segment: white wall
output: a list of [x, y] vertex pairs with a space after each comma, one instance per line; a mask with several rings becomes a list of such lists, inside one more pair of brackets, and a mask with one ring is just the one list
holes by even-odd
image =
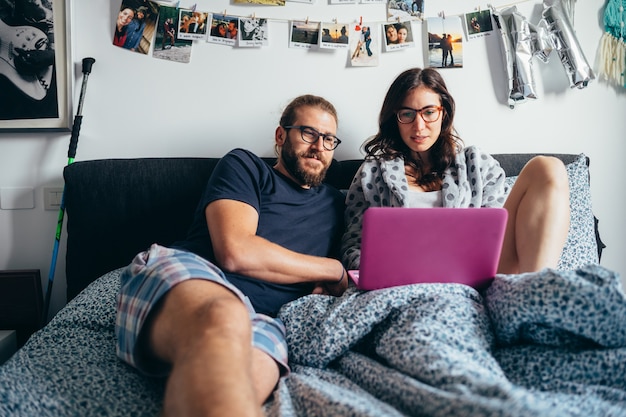
[[[339, 159], [360, 157], [359, 147], [366, 137], [376, 132], [378, 110], [387, 87], [401, 70], [423, 64], [421, 47], [382, 54], [378, 68], [354, 68], [347, 66], [347, 51], [310, 51], [288, 48], [288, 19], [343, 20], [354, 22], [362, 15], [364, 21], [383, 22], [385, 5], [328, 5], [322, 0], [313, 5], [289, 2], [285, 7], [235, 5], [226, 0], [202, 0], [181, 2], [182, 7], [197, 3], [198, 9], [244, 16], [269, 17], [270, 21], [270, 46], [260, 49], [239, 49], [201, 42], [195, 44], [190, 65], [159, 60], [111, 46], [113, 26], [120, 0], [72, 1], [72, 33], [76, 107], [80, 88], [82, 58], [90, 56], [96, 59], [89, 81], [83, 112], [84, 117], [76, 159], [167, 156], [220, 156], [234, 147], [246, 147], [264, 156], [273, 155], [273, 133], [283, 106], [296, 95], [309, 92], [325, 96], [337, 106], [340, 117], [339, 136], [344, 140], [336, 155]], [[596, 79], [585, 90], [571, 89], [559, 58], [554, 54], [548, 64], [533, 63], [539, 100], [520, 104], [512, 111], [506, 104], [506, 83], [497, 35], [464, 43], [464, 67], [442, 72], [457, 102], [457, 128], [466, 144], [475, 144], [490, 152], [539, 152], [584, 153], [590, 156], [593, 206], [606, 247], [601, 264], [626, 275], [626, 221], [622, 214], [626, 185], [612, 181], [626, 154], [626, 90], [612, 87]], [[43, 211], [43, 186], [62, 186], [62, 170], [66, 163], [69, 133], [0, 133], [0, 187], [35, 187], [36, 208], [28, 210], [0, 210], [0, 270], [38, 268], [46, 279], [53, 245], [57, 211]], [[578, 39], [587, 58], [593, 65], [602, 32], [603, 0], [586, 0], [576, 4], [575, 23]], [[58, 260], [51, 312], [55, 312], [65, 303], [64, 234]], [[448, 16], [472, 11], [463, 0], [436, 1]], [[542, 2], [533, 0], [519, 3], [517, 8], [533, 22], [538, 22]]]

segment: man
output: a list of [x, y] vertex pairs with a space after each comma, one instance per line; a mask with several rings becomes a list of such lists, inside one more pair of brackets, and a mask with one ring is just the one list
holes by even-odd
[[447, 42], [448, 42], [446, 33], [443, 33], [442, 37], [440, 41], [440, 47], [442, 51], [442, 68], [447, 66], [447, 61], [449, 48]]
[[237, 39], [238, 28], [237, 27], [237, 22], [234, 20], [230, 20], [228, 23], [227, 34], [227, 38], [230, 39]]
[[372, 52], [370, 48], [371, 40], [372, 42], [370, 27], [363, 27], [363, 29], [362, 30], [366, 48], [366, 53], [367, 51], [368, 56], [372, 56]]
[[190, 33], [196, 33], [198, 32], [199, 24], [198, 16], [194, 14], [190, 19], [187, 32]]
[[168, 40], [171, 48], [175, 45], [175, 31], [172, 18], [166, 18], [163, 24], [163, 28], [162, 49], [163, 51], [166, 46], [165, 44]]
[[446, 46], [448, 54], [450, 58], [450, 62], [449, 66], [453, 67], [454, 65], [453, 48], [454, 46], [452, 38], [450, 34], [448, 34], [446, 40]]
[[288, 372], [284, 325], [274, 316], [284, 303], [310, 293], [341, 295], [347, 287], [347, 273], [339, 261], [328, 256], [334, 254], [343, 229], [343, 194], [322, 182], [339, 141], [336, 137], [337, 118], [334, 106], [321, 97], [306, 95], [294, 99], [284, 111], [275, 133], [277, 163], [272, 167], [251, 153], [240, 149], [233, 150], [220, 160], [209, 181], [186, 240], [167, 248], [156, 245], [138, 255], [122, 275], [117, 318], [118, 354], [122, 359], [146, 373], [156, 375], [169, 372], [164, 401], [163, 416], [261, 416], [261, 407], [273, 390], [281, 374]]
[[411, 7], [411, 10], [414, 15], [421, 15], [423, 12], [423, 0], [413, 0]]

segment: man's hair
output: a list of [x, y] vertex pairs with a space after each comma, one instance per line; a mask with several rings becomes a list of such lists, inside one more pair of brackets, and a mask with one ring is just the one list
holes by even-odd
[[335, 107], [327, 100], [319, 96], [307, 94], [297, 97], [291, 101], [283, 111], [279, 124], [283, 127], [293, 125], [297, 117], [296, 111], [302, 107], [316, 107], [332, 115], [338, 125], [338, 116]]

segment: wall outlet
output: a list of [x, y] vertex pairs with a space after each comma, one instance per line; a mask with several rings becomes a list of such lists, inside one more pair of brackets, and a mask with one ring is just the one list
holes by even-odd
[[59, 210], [61, 206], [61, 203], [63, 195], [63, 187], [44, 187], [44, 210]]

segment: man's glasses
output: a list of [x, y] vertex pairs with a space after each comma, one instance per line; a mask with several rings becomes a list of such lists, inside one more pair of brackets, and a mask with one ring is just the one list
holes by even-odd
[[284, 129], [299, 129], [301, 133], [301, 137], [304, 142], [311, 144], [316, 144], [321, 136], [322, 140], [323, 148], [330, 151], [335, 149], [341, 142], [341, 140], [335, 136], [331, 134], [323, 134], [318, 131], [314, 128], [309, 126], [285, 126]]
[[406, 124], [414, 122], [418, 113], [425, 123], [429, 123], [436, 122], [439, 118], [443, 109], [443, 106], [430, 106], [418, 110], [410, 108], [402, 108], [396, 112], [397, 120], [401, 123]]

